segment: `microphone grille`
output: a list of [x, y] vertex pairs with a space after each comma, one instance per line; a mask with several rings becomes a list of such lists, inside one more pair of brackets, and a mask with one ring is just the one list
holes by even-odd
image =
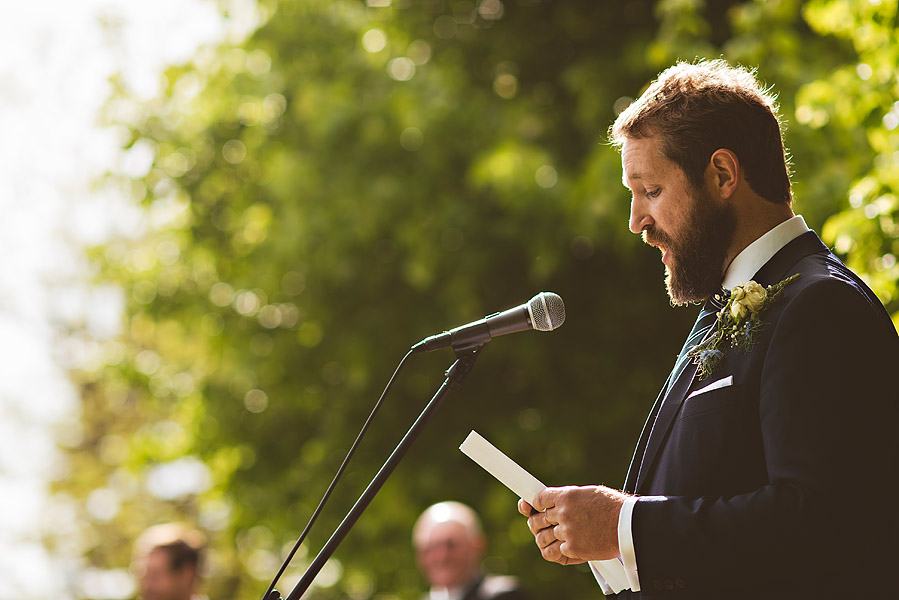
[[531, 317], [533, 328], [539, 331], [548, 331], [553, 330], [562, 325], [566, 317], [564, 304], [560, 296], [551, 292], [541, 292], [532, 298], [528, 303], [528, 309]]

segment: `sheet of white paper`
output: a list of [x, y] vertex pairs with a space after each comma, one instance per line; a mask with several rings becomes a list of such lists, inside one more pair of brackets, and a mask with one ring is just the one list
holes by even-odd
[[[545, 489], [545, 485], [475, 431], [473, 429], [460, 446], [460, 450], [485, 470], [525, 501], [532, 503], [536, 494]], [[590, 562], [615, 594], [629, 587], [624, 567], [618, 559]]]
[[528, 502], [532, 502], [537, 493], [543, 490], [546, 486], [475, 431], [473, 429], [460, 446], [460, 450], [521, 498]]

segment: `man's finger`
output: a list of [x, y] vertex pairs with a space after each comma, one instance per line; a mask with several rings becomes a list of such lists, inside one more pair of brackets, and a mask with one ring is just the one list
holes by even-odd
[[563, 543], [557, 540], [541, 549], [541, 554], [545, 560], [557, 563], [561, 565], [579, 564], [584, 562], [583, 560], [571, 557], [563, 553], [561, 550]]
[[538, 547], [540, 548], [541, 554], [545, 560], [562, 564], [565, 564], [567, 557], [562, 554], [560, 550], [560, 542], [557, 540], [552, 540], [551, 542], [541, 546], [538, 541]]
[[518, 504], [518, 509], [520, 513], [524, 516], [529, 517], [533, 514], [538, 512], [536, 509], [523, 499], [519, 499]]
[[531, 532], [536, 535], [540, 531], [552, 527], [552, 525], [546, 521], [545, 513], [541, 513], [537, 512], [530, 516], [528, 520], [528, 525]]
[[579, 557], [572, 551], [570, 542], [559, 540], [559, 551], [562, 555], [568, 559], [580, 561]]
[[567, 540], [567, 531], [564, 527], [556, 525], [552, 527], [553, 535], [558, 540], [563, 542]]
[[559, 541], [554, 535], [552, 528], [549, 528], [538, 531], [535, 535], [535, 540], [539, 548], [543, 549]]
[[537, 511], [544, 511], [548, 508], [555, 506], [556, 488], [546, 488], [535, 496], [531, 504]]

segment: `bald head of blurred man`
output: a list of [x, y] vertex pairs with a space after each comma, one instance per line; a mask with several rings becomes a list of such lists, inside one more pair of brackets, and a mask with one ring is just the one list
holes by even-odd
[[480, 575], [480, 565], [486, 546], [486, 541], [479, 518], [471, 508], [458, 502], [449, 501], [436, 504], [426, 509], [416, 522], [413, 531], [413, 542], [421, 570], [432, 588], [458, 588], [468, 584]]

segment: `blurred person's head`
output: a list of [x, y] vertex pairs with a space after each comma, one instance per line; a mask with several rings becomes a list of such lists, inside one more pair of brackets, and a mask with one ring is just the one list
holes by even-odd
[[135, 567], [139, 580], [140, 597], [144, 600], [190, 600], [196, 588], [199, 573], [201, 553], [206, 540], [201, 533], [184, 525], [176, 523], [168, 523], [149, 528], [140, 537], [135, 545]]
[[413, 543], [421, 571], [432, 587], [443, 588], [451, 588], [465, 585], [480, 574], [480, 565], [486, 546], [486, 539], [483, 533], [479, 517], [471, 508], [458, 502], [449, 501], [436, 504], [425, 510], [415, 523], [413, 530]]

